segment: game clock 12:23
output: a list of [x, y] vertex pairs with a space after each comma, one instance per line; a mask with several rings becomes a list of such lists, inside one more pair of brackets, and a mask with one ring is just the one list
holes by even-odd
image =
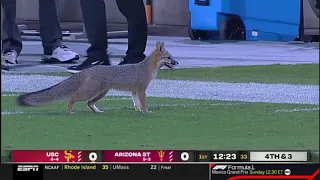
[[236, 161], [237, 159], [237, 153], [213, 153], [212, 156], [212, 160], [215, 161]]

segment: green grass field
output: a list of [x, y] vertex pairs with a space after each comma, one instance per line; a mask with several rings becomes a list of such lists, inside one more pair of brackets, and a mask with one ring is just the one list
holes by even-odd
[[[213, 150], [319, 150], [319, 111], [277, 112], [281, 110], [304, 109], [320, 108], [318, 105], [231, 102], [164, 98], [148, 98], [148, 105], [152, 113], [144, 114], [134, 110], [131, 99], [127, 97], [108, 97], [98, 103], [98, 106], [106, 112], [99, 114], [92, 113], [85, 103], [77, 103], [75, 107], [75, 114], [66, 114], [67, 101], [63, 101], [40, 107], [16, 107], [16, 96], [2, 96], [1, 101], [2, 107], [2, 150], [25, 149], [146, 149], [188, 149]], [[319, 65], [307, 65], [287, 66], [273, 65], [271, 66], [233, 67], [215, 68], [163, 70], [159, 73], [160, 78], [234, 82], [288, 83], [293, 84], [319, 84]], [[64, 73], [50, 73], [49, 75], [67, 75]], [[315, 159], [319, 160], [317, 155]]]
[[[42, 107], [20, 108], [14, 107], [15, 97], [2, 97], [2, 112], [12, 112], [7, 115], [2, 115], [2, 131], [4, 139], [2, 141], [2, 149], [113, 149], [211, 149], [316, 149], [319, 145], [318, 130], [319, 124], [319, 115], [318, 111], [310, 112], [277, 112], [275, 110], [301, 108], [315, 108], [315, 105], [300, 105], [257, 103], [225, 102], [197, 100], [150, 98], [149, 102], [150, 108], [154, 113], [144, 114], [134, 111], [131, 100], [127, 99], [121, 100], [117, 99], [103, 100], [99, 103], [100, 108], [109, 109], [101, 114], [94, 114], [86, 107], [85, 103], [78, 103], [76, 107], [76, 113], [71, 115], [66, 113], [66, 102], [62, 101], [51, 105]], [[12, 115], [14, 114], [23, 112], [23, 114]]]

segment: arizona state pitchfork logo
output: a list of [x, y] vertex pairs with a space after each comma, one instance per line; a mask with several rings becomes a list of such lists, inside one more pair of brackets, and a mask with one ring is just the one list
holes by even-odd
[[158, 154], [161, 162], [163, 161], [165, 153], [165, 151], [161, 151], [163, 150], [159, 151], [158, 150]]

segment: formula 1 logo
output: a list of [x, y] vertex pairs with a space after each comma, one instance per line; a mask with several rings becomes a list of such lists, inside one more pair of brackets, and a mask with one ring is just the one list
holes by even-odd
[[21, 172], [26, 171], [39, 171], [39, 166], [37, 165], [18, 165], [17, 171]]
[[227, 165], [217, 165], [213, 167], [212, 170], [224, 170], [229, 166]]

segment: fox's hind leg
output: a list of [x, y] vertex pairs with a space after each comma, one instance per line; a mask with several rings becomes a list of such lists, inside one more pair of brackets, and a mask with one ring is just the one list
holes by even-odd
[[139, 90], [137, 93], [138, 98], [140, 103], [140, 111], [143, 112], [150, 112], [152, 111], [148, 111], [146, 104], [146, 90]]
[[109, 90], [105, 90], [100, 92], [99, 93], [90, 100], [89, 100], [87, 104], [90, 109], [94, 112], [98, 113], [102, 113], [104, 111], [102, 111], [94, 104], [98, 101], [104, 97], [108, 91]]
[[137, 92], [134, 92], [133, 90], [132, 94], [132, 98], [134, 106], [136, 111], [141, 111], [140, 106], [140, 101], [138, 97]]
[[68, 105], [67, 109], [68, 113], [71, 113], [69, 114], [73, 113], [73, 106], [76, 101], [80, 101], [81, 99], [81, 97], [79, 93], [76, 93], [72, 95], [68, 103]]

